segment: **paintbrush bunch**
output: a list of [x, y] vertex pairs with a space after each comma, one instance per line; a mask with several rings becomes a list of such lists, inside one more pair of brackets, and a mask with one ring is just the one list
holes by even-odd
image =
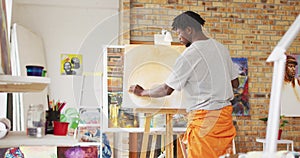
[[48, 104], [48, 107], [50, 111], [60, 111], [61, 113], [61, 111], [64, 107], [66, 104], [66, 102], [62, 102], [58, 100], [59, 101], [51, 100], [50, 100]]

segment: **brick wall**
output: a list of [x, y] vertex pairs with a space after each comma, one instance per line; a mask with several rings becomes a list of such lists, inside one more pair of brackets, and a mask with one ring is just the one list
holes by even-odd
[[[233, 57], [244, 57], [248, 58], [250, 103], [251, 109], [250, 116], [236, 117], [238, 129], [236, 140], [237, 152], [244, 152], [256, 150], [262, 150], [262, 145], [254, 140], [258, 137], [265, 137], [266, 131], [266, 124], [258, 119], [267, 116], [269, 104], [270, 96], [273, 67], [273, 63], [266, 63], [266, 60], [270, 53], [300, 12], [300, 0], [202, 0], [204, 1], [193, 0], [124, 0], [122, 4], [122, 11], [124, 15], [122, 18], [122, 31], [123, 39], [122, 44], [128, 44], [137, 41], [147, 42], [148, 41], [153, 41], [153, 35], [160, 32], [162, 28], [170, 30], [170, 26], [174, 17], [183, 11], [190, 10], [197, 12], [206, 20], [205, 28], [209, 32], [210, 36], [216, 39], [228, 47]], [[294, 140], [295, 150], [300, 152], [300, 118], [288, 118], [290, 123], [285, 128], [281, 138]], [[300, 54], [300, 34], [288, 49], [287, 54]], [[278, 150], [285, 149], [284, 146], [279, 145]], [[173, 38], [178, 36], [173, 33]]]

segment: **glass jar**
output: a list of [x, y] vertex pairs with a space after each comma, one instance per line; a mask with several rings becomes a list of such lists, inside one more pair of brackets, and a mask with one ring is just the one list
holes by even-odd
[[45, 126], [45, 115], [44, 108], [42, 104], [36, 105], [31, 104], [29, 107], [27, 114], [27, 135], [31, 137], [33, 137], [40, 138], [44, 136], [45, 132], [44, 128]]

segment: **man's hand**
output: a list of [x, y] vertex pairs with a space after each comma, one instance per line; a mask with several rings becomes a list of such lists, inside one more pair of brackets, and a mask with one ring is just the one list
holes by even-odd
[[129, 92], [134, 94], [138, 96], [142, 96], [142, 92], [145, 90], [139, 85], [131, 85], [129, 89]]

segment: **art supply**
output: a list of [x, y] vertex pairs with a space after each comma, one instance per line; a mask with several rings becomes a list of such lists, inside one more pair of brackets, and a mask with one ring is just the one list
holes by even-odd
[[51, 100], [48, 97], [48, 110], [46, 112], [46, 134], [54, 134], [54, 121], [60, 121], [60, 115], [62, 110], [66, 104], [66, 102], [62, 102], [58, 100], [59, 101]]
[[54, 132], [54, 125], [53, 121], [60, 121], [60, 111], [56, 111], [48, 110], [46, 112], [46, 134], [53, 134]]

